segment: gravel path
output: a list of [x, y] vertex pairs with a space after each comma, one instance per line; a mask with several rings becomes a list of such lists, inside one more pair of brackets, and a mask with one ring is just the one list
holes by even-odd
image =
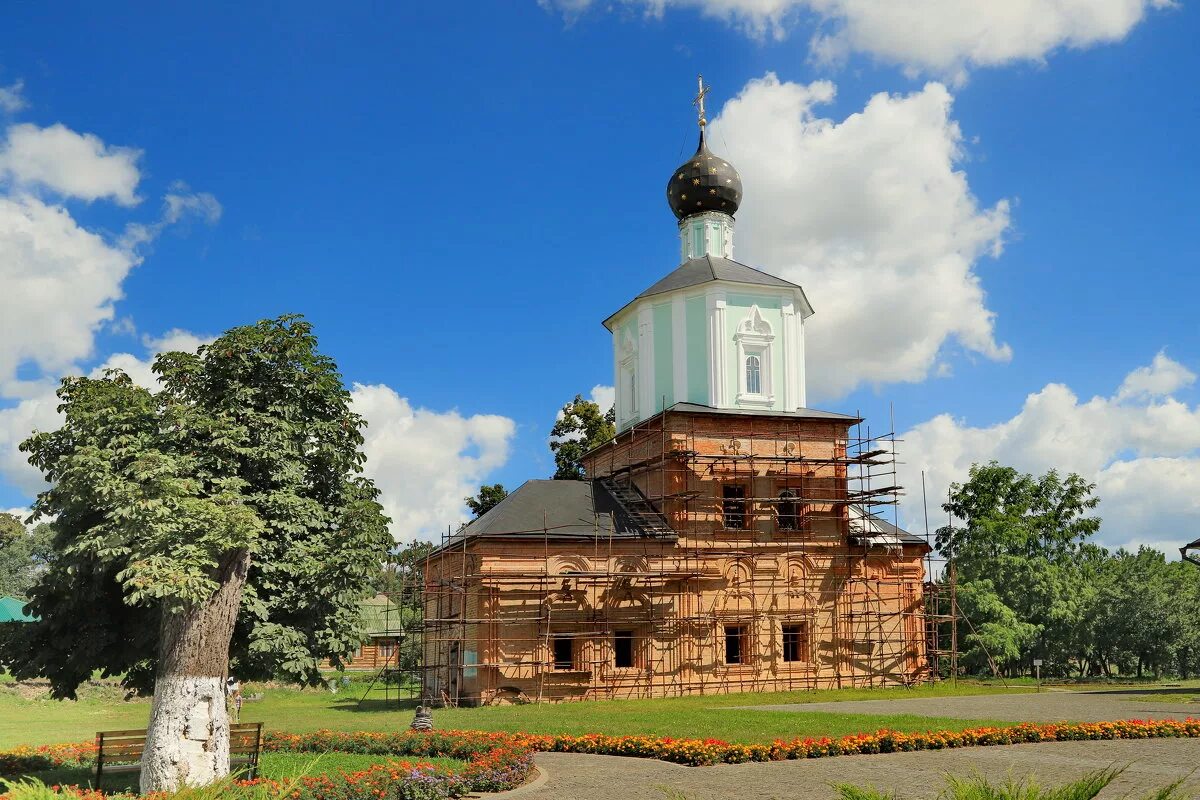
[[[1103, 691], [1080, 692], [1050, 691], [1039, 693], [835, 702], [757, 706], [745, 707], [757, 710], [846, 713], [850, 714], [904, 714], [969, 719], [1048, 722], [1065, 721], [1099, 721], [1123, 719], [1154, 719], [1200, 717], [1200, 702], [1190, 702], [1200, 691], [1194, 688], [1185, 690]], [[1178, 700], [1165, 700], [1164, 697], [1178, 696]]]
[[[903, 800], [936, 798], [945, 786], [945, 774], [964, 776], [976, 771], [993, 779], [1032, 776], [1047, 786], [1066, 782], [1094, 770], [1118, 764], [1130, 766], [1100, 797], [1104, 799], [1138, 798], [1179, 778], [1190, 776], [1188, 787], [1200, 798], [1200, 741], [1161, 739], [1157, 740], [1071, 742], [1003, 746], [693, 768], [647, 759], [540, 752], [535, 759], [543, 775], [529, 787], [488, 797], [528, 800], [683, 800], [724, 800], [830, 800], [836, 796], [830, 784], [845, 782], [897, 792]], [[1200, 717], [1200, 704], [1189, 700], [1199, 692], [1194, 689], [1177, 691], [1179, 700], [1146, 699], [1148, 694], [1174, 696], [1170, 690], [1142, 691], [1048, 692], [1027, 694], [757, 706], [751, 708], [779, 711], [823, 711], [862, 714], [897, 714], [1019, 721], [1092, 721], [1137, 718], [1171, 718]]]
[[[1195, 740], [1155, 740], [1071, 742], [971, 748], [960, 750], [839, 757], [822, 759], [700, 767], [687, 767], [649, 759], [553, 753], [539, 753], [535, 760], [544, 775], [535, 785], [489, 797], [528, 800], [683, 800], [833, 800], [836, 796], [830, 784], [845, 782], [898, 792], [903, 800], [935, 798], [945, 786], [945, 774], [968, 775], [974, 770], [994, 779], [1034, 774], [1045, 786], [1072, 780], [1089, 771], [1119, 764], [1131, 765], [1099, 798], [1113, 800], [1130, 795], [1135, 799], [1196, 770], [1200, 746]], [[1200, 793], [1200, 775], [1188, 787]]]

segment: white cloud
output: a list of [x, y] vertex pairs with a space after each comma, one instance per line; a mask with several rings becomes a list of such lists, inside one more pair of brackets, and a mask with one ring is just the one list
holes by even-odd
[[959, 81], [971, 67], [997, 66], [1017, 62], [1040, 62], [1061, 47], [1080, 49], [1121, 40], [1153, 9], [1172, 7], [1173, 0], [904, 0], [625, 0], [618, 4], [598, 4], [591, 0], [538, 0], [543, 8], [559, 12], [571, 23], [591, 8], [643, 8], [648, 16], [662, 17], [668, 9], [689, 8], [723, 21], [758, 39], [768, 35], [780, 41], [801, 24], [816, 26], [809, 42], [810, 58], [819, 63], [836, 63], [857, 52], [904, 67], [911, 74], [924, 73]]
[[60, 416], [57, 411], [58, 399], [52, 390], [47, 390], [35, 396], [23, 400], [14, 407], [0, 409], [0, 478], [26, 495], [32, 496], [46, 487], [42, 474], [28, 463], [26, 454], [19, 451], [19, 445], [36, 430], [54, 430], [60, 425]]
[[141, 152], [130, 148], [110, 147], [93, 134], [80, 134], [59, 123], [42, 129], [27, 123], [9, 126], [6, 141], [0, 149], [0, 175], [20, 187], [42, 187], [65, 197], [87, 200], [110, 199], [124, 206], [134, 206], [139, 200], [135, 193], [140, 177], [137, 161]]
[[836, 88], [825, 80], [806, 85], [782, 81], [772, 73], [750, 82], [721, 111], [711, 125], [710, 146], [738, 168], [747, 191], [737, 217], [736, 258], [804, 285], [816, 311], [806, 330], [808, 392], [813, 401], [836, 399], [863, 384], [921, 381], [933, 374], [946, 374], [943, 351], [951, 343], [989, 359], [1008, 360], [1010, 348], [994, 339], [994, 313], [987, 308], [976, 266], [981, 257], [999, 255], [1009, 223], [1009, 205], [1004, 199], [989, 208], [979, 206], [960, 167], [964, 157], [961, 128], [950, 116], [952, 96], [937, 82], [905, 96], [875, 94], [863, 110], [840, 121], [818, 116], [816, 108], [832, 100]]
[[1160, 351], [1149, 366], [1138, 368], [1128, 375], [1117, 392], [1117, 399], [1168, 396], [1194, 383], [1197, 376], [1185, 367], [1166, 356], [1165, 352]]
[[516, 427], [511, 419], [495, 415], [462, 416], [456, 411], [441, 412], [412, 407], [409, 401], [387, 385], [355, 385], [352, 392], [355, 411], [364, 416], [369, 424], [365, 431], [366, 474], [379, 486], [385, 511], [392, 519], [391, 530], [397, 541], [406, 542], [419, 538], [438, 541], [448, 525], [456, 529], [459, 523], [467, 519], [462, 499], [475, 493], [488, 476], [507, 461]]
[[210, 225], [217, 224], [224, 210], [213, 194], [204, 192], [192, 193], [184, 183], [175, 181], [164, 198], [159, 218], [151, 223], [129, 223], [119, 240], [119, 245], [126, 250], [133, 250], [158, 238], [166, 228], [184, 221], [189, 218], [196, 218]]
[[11, 113], [19, 111], [26, 107], [27, 103], [22, 93], [24, 86], [23, 81], [18, 80], [6, 87], [0, 85], [0, 111]]
[[1120, 41], [1142, 20], [1150, 9], [1170, 7], [1171, 0], [1019, 0], [918, 0], [910, 3], [893, 0], [808, 0], [804, 4], [830, 21], [832, 30], [814, 36], [811, 43], [812, 55], [819, 60], [841, 60], [852, 53], [868, 53], [883, 61], [904, 66], [911, 72], [933, 74], [961, 81], [971, 67], [997, 66], [1017, 62], [1040, 62], [1059, 48], [1083, 49], [1095, 45]]
[[43, 381], [25, 382], [15, 378], [22, 364], [34, 365], [42, 375], [58, 376], [73, 368], [76, 363], [91, 356], [95, 331], [114, 318], [114, 304], [122, 297], [122, 282], [142, 258], [136, 248], [156, 238], [168, 224], [180, 221], [184, 215], [198, 214], [210, 221], [220, 210], [212, 195], [167, 195], [161, 218], [152, 224], [131, 223], [119, 241], [113, 242], [80, 226], [66, 209], [27, 194], [0, 196], [0, 283], [5, 289], [0, 295], [0, 396], [20, 397], [43, 388]]
[[223, 211], [222, 206], [212, 194], [203, 192], [192, 193], [186, 183], [175, 181], [164, 198], [164, 221], [168, 224], [174, 224], [187, 217], [197, 217], [210, 225], [218, 222]]
[[615, 405], [615, 391], [614, 387], [605, 385], [595, 385], [590, 392], [590, 397], [591, 401], [597, 404], [600, 409], [601, 413], [605, 413]]
[[[166, 227], [194, 217], [211, 224], [218, 220], [222, 209], [212, 194], [191, 192], [181, 182], [173, 184], [165, 196], [159, 218], [149, 223], [131, 222], [115, 241], [79, 225], [68, 209], [34, 192], [43, 189], [67, 199], [111, 200], [125, 206], [137, 203], [136, 191], [140, 178], [137, 150], [110, 147], [92, 134], [80, 134], [59, 124], [44, 129], [24, 123], [8, 126], [0, 151], [0, 284], [5, 288], [0, 297], [0, 397], [24, 397], [45, 389], [45, 381], [77, 368], [77, 362], [91, 357], [95, 331], [114, 319], [114, 305], [122, 296], [122, 285], [129, 272], [143, 260], [138, 248], [160, 235]], [[31, 366], [36, 377], [31, 381], [17, 380], [18, 369]]]
[[993, 460], [1037, 475], [1055, 467], [1060, 473], [1075, 472], [1096, 483], [1103, 523], [1099, 541], [1107, 546], [1150, 544], [1172, 552], [1182, 543], [1196, 538], [1200, 515], [1200, 406], [1190, 406], [1171, 397], [1162, 387], [1181, 388], [1192, 381], [1149, 381], [1155, 390], [1122, 395], [1127, 385], [1146, 385], [1148, 374], [1194, 375], [1160, 352], [1151, 366], [1132, 371], [1114, 395], [1082, 401], [1066, 386], [1052, 383], [1027, 397], [1021, 411], [1006, 421], [978, 428], [944, 413], [902, 434], [899, 448], [901, 483], [907, 487], [906, 520], [921, 520], [920, 498], [921, 470], [925, 471], [932, 525], [945, 524], [940, 507], [950, 483], [965, 481], [970, 464]]
[[9, 396], [26, 392], [13, 378], [22, 363], [34, 363], [45, 373], [56, 376], [91, 354], [94, 330], [113, 318], [113, 305], [121, 296], [121, 283], [139, 259], [132, 251], [112, 244], [99, 235], [82, 228], [62, 206], [50, 205], [29, 195], [0, 196], [0, 283], [5, 289], [0, 295], [0, 393]]

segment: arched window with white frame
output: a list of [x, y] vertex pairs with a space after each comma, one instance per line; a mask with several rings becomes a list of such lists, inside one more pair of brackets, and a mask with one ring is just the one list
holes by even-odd
[[755, 354], [748, 354], [745, 360], [745, 367], [746, 373], [745, 378], [747, 393], [756, 395], [761, 394], [761, 359], [759, 355]]
[[771, 369], [772, 362], [771, 351], [775, 336], [771, 324], [763, 317], [758, 305], [753, 305], [747, 317], [738, 325], [735, 337], [739, 365], [737, 404], [748, 406], [769, 407], [774, 404]]

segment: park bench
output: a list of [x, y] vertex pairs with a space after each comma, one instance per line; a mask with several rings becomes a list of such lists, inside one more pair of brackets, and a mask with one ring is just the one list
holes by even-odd
[[[107, 774], [127, 773], [140, 771], [147, 730], [100, 731], [96, 735], [96, 759], [94, 788], [99, 789], [103, 776]], [[240, 767], [246, 767], [245, 778], [256, 778], [262, 741], [262, 723], [239, 723], [230, 725], [230, 772]]]

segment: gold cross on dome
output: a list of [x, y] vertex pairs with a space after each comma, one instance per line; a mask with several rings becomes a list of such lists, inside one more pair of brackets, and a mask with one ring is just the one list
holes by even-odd
[[692, 103], [698, 108], [698, 121], [699, 127], [703, 130], [707, 123], [705, 116], [704, 100], [711, 87], [704, 85], [702, 75], [698, 75], [698, 93]]

